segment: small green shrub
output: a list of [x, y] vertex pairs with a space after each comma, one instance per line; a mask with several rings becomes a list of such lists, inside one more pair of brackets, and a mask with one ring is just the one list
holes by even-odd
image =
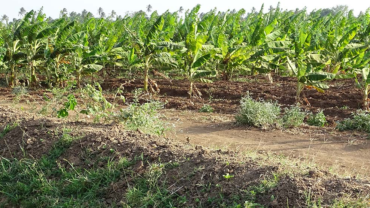
[[320, 111], [316, 114], [310, 113], [307, 119], [307, 123], [312, 126], [316, 126], [323, 127], [327, 122], [325, 115], [322, 110]]
[[18, 96], [24, 95], [29, 93], [28, 92], [28, 91], [26, 87], [22, 86], [17, 86], [13, 88], [12, 93]]
[[300, 106], [294, 106], [290, 108], [285, 108], [285, 112], [283, 116], [283, 119], [284, 127], [295, 127], [300, 126], [303, 122], [306, 115], [306, 113], [302, 111], [299, 107]]
[[14, 123], [11, 125], [9, 124], [5, 126], [5, 127], [0, 133], [0, 139], [1, 139], [8, 133], [13, 129], [17, 127], [18, 125], [18, 123]]
[[337, 128], [339, 130], [357, 130], [366, 132], [370, 133], [370, 113], [369, 115], [366, 111], [360, 110], [359, 110], [355, 112], [357, 113], [352, 113], [352, 119], [350, 118], [348, 118], [343, 121], [338, 123]]
[[205, 104], [199, 109], [199, 113], [200, 112], [212, 113], [214, 111], [213, 107], [207, 104]]
[[236, 121], [241, 124], [246, 124], [258, 127], [265, 128], [269, 128], [276, 124], [280, 123], [280, 114], [281, 110], [280, 106], [276, 103], [260, 101], [256, 101], [248, 95], [240, 100], [241, 106], [239, 112], [235, 117]]
[[122, 109], [117, 114], [116, 112], [115, 117], [119, 122], [123, 122], [128, 129], [135, 130], [139, 129], [147, 133], [161, 135], [167, 130], [167, 124], [160, 120], [160, 115], [158, 112], [158, 110], [163, 108], [163, 104], [159, 102], [153, 102], [145, 103], [141, 105], [135, 102], [131, 104], [126, 109]]

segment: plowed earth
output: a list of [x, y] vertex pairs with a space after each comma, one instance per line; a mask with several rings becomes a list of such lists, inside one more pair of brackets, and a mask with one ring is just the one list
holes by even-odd
[[[255, 99], [260, 99], [276, 101], [284, 107], [295, 104], [296, 84], [296, 79], [289, 77], [273, 76], [274, 83], [270, 84], [266, 77], [261, 75], [252, 77], [239, 77], [245, 81], [241, 82], [217, 81], [210, 83], [197, 83], [196, 86], [203, 95], [201, 99], [188, 99], [188, 90], [189, 82], [185, 80], [174, 80], [156, 79], [160, 92], [156, 98], [166, 103], [166, 108], [197, 110], [201, 108], [204, 104], [209, 104], [219, 113], [234, 113], [238, 110], [240, 99], [249, 92], [249, 95]], [[302, 103], [301, 107], [314, 112], [322, 109], [331, 125], [335, 125], [335, 121], [341, 120], [349, 117], [351, 113], [357, 109], [361, 108], [361, 91], [355, 85], [355, 81], [351, 79], [346, 80], [333, 80], [327, 84], [331, 87], [325, 93], [321, 93], [313, 89], [306, 88], [303, 92], [302, 97]], [[102, 85], [103, 89], [110, 90], [114, 90], [122, 84], [125, 84], [125, 90], [128, 97], [133, 90], [143, 87], [142, 80], [136, 80], [128, 82], [128, 80], [116, 78], [107, 80]]]
[[[10, 108], [0, 106], [0, 132], [4, 129], [6, 124], [15, 122], [20, 124], [11, 130], [0, 139], [0, 156], [7, 158], [31, 158], [38, 159], [43, 155], [47, 155], [60, 137], [61, 128], [73, 128], [72, 136], [79, 135], [80, 139], [74, 141], [70, 147], [57, 159], [62, 165], [69, 167], [71, 163], [76, 168], [92, 169], [106, 166], [108, 161], [99, 159], [108, 156], [116, 160], [125, 157], [132, 161], [139, 157], [143, 158], [132, 169], [132, 175], [124, 175], [112, 184], [108, 184], [101, 199], [106, 206], [111, 206], [121, 203], [129, 186], [133, 185], [135, 177], [140, 177], [148, 172], [149, 165], [158, 162], [159, 158], [161, 163], [175, 162], [179, 165], [167, 169], [158, 181], [169, 190], [173, 197], [185, 196], [187, 200], [183, 207], [216, 207], [218, 202], [210, 199], [216, 199], [222, 194], [224, 204], [231, 204], [231, 202], [244, 203], [246, 194], [251, 187], [261, 186], [263, 180], [272, 179], [276, 173], [280, 176], [275, 185], [256, 195], [254, 201], [267, 207], [307, 207], [307, 193], [312, 202], [320, 199], [322, 206], [330, 204], [336, 200], [345, 197], [352, 200], [370, 194], [370, 186], [368, 182], [353, 178], [339, 178], [327, 172], [316, 169], [307, 169], [306, 171], [286, 174], [280, 164], [270, 164], [261, 157], [253, 159], [237, 152], [221, 150], [210, 150], [201, 146], [194, 146], [164, 138], [147, 135], [139, 132], [125, 131], [123, 127], [116, 125], [94, 125], [90, 123], [78, 122], [68, 122], [55, 119], [49, 119], [26, 113], [20, 113]], [[226, 180], [223, 175], [233, 174], [233, 178]], [[0, 202], [4, 200], [5, 195], [0, 195]], [[115, 149], [113, 153], [109, 149]]]

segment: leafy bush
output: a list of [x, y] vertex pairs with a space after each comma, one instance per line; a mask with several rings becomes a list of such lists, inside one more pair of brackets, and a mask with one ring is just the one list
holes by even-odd
[[207, 104], [204, 104], [199, 110], [199, 112], [203, 112], [210, 113], [214, 111], [213, 107]]
[[73, 94], [71, 94], [67, 96], [68, 100], [64, 105], [64, 108], [63, 108], [58, 111], [57, 112], [57, 117], [59, 118], [63, 118], [68, 116], [69, 115], [68, 111], [70, 110], [74, 110], [77, 104], [77, 101]]
[[364, 131], [370, 133], [370, 113], [369, 115], [366, 111], [360, 110], [359, 110], [355, 112], [357, 113], [352, 113], [353, 118], [348, 118], [341, 122], [340, 121], [336, 128], [342, 131], [343, 130], [355, 130]]
[[94, 122], [99, 123], [102, 119], [105, 121], [109, 121], [111, 116], [112, 116], [111, 110], [115, 107], [112, 103], [108, 102], [103, 94], [103, 91], [99, 83], [95, 83], [95, 86], [88, 84], [81, 91], [81, 97], [83, 100], [84, 106], [83, 110], [80, 111], [80, 113], [88, 115], [93, 115], [94, 117]]
[[322, 110], [320, 111], [316, 114], [314, 114], [310, 113], [307, 120], [307, 123], [312, 126], [318, 126], [322, 127], [327, 123], [325, 115]]
[[252, 99], [248, 94], [247, 96], [241, 99], [241, 106], [239, 112], [235, 117], [236, 121], [241, 124], [246, 124], [254, 126], [263, 128], [267, 128], [271, 127], [275, 124], [280, 124], [280, 114], [281, 110], [279, 105], [276, 103], [260, 101], [256, 101]]
[[125, 109], [121, 109], [115, 116], [118, 121], [123, 122], [128, 129], [135, 130], [139, 129], [147, 133], [151, 133], [155, 134], [160, 135], [164, 134], [165, 130], [167, 130], [165, 123], [161, 121], [157, 110], [163, 108], [163, 104], [159, 102], [153, 102], [145, 103], [141, 105], [135, 102], [131, 104]]
[[17, 86], [13, 88], [12, 93], [18, 96], [20, 95], [24, 95], [28, 93], [28, 91], [26, 87], [22, 86]]
[[290, 108], [285, 108], [285, 112], [283, 116], [283, 120], [285, 128], [286, 127], [295, 127], [300, 126], [303, 122], [306, 115], [306, 113], [302, 111], [299, 107], [300, 106], [294, 106]]

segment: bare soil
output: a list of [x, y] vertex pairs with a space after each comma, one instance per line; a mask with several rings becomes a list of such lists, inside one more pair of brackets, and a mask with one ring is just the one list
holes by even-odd
[[[212, 83], [197, 83], [196, 86], [203, 95], [201, 99], [188, 99], [188, 90], [189, 82], [185, 80], [167, 80], [158, 78], [156, 79], [160, 92], [155, 98], [166, 103], [166, 108], [185, 110], [198, 110], [205, 104], [209, 104], [216, 110], [214, 112], [230, 114], [237, 112], [241, 98], [248, 93], [255, 99], [259, 99], [276, 101], [284, 107], [295, 104], [296, 84], [296, 79], [291, 77], [273, 76], [274, 83], [271, 84], [266, 77], [262, 76], [248, 76], [238, 77], [244, 81], [215, 81]], [[361, 108], [361, 101], [362, 97], [361, 92], [355, 85], [355, 81], [351, 79], [345, 80], [333, 80], [327, 84], [331, 87], [325, 93], [321, 93], [313, 89], [308, 88], [303, 91], [302, 98], [302, 107], [309, 111], [315, 112], [322, 109], [331, 125], [334, 126], [336, 121], [349, 117], [351, 113]], [[143, 87], [142, 80], [131, 80], [116, 78], [105, 80], [102, 84], [103, 89], [108, 90], [116, 90], [121, 84], [125, 84], [125, 94], [129, 99], [135, 89]]]
[[[47, 154], [60, 137], [62, 128], [73, 128], [71, 135], [80, 136], [58, 160], [63, 165], [67, 167], [72, 164], [76, 167], [88, 169], [106, 165], [108, 161], [101, 159], [109, 156], [115, 160], [125, 157], [132, 161], [136, 158], [140, 157], [144, 158], [134, 166], [132, 175], [133, 179], [147, 173], [150, 164], [159, 162], [159, 157], [161, 163], [177, 163], [178, 165], [168, 168], [159, 180], [173, 195], [185, 196], [187, 200], [185, 206], [215, 207], [219, 203], [218, 198], [221, 194], [226, 205], [232, 202], [244, 203], [246, 195], [251, 188], [263, 184], [263, 180], [273, 180], [275, 174], [279, 174], [279, 178], [274, 186], [261, 193], [257, 194], [253, 201], [267, 207], [287, 207], [303, 207], [307, 206], [308, 193], [311, 201], [320, 200], [322, 206], [329, 205], [337, 199], [345, 198], [355, 200], [362, 196], [370, 195], [370, 187], [369, 182], [352, 177], [348, 178], [340, 178], [328, 172], [313, 168], [303, 172], [284, 173], [282, 164], [269, 164], [261, 152], [261, 157], [253, 158], [246, 156], [240, 151], [223, 150], [219, 149], [212, 150], [205, 147], [175, 140], [143, 134], [139, 132], [125, 131], [123, 127], [115, 124], [109, 125], [94, 124], [82, 122], [68, 122], [57, 119], [44, 118], [39, 116], [22, 112], [18, 112], [12, 108], [0, 106], [0, 130], [4, 129], [6, 124], [16, 122], [20, 125], [13, 129], [0, 139], [0, 157], [20, 159], [26, 157], [37, 159]], [[135, 182], [125, 179], [124, 181], [119, 180], [109, 185], [102, 196], [107, 206], [118, 204], [123, 198], [129, 186]], [[235, 176], [228, 180], [223, 177], [227, 174]]]
[[314, 164], [321, 167], [344, 176], [359, 176], [369, 178], [370, 159], [370, 143], [368, 139], [368, 134], [354, 131], [346, 131], [340, 132], [331, 127], [322, 128], [305, 125], [299, 128], [280, 130], [263, 130], [255, 128], [236, 125], [232, 115], [228, 115], [213, 113], [196, 113], [192, 111], [165, 110], [164, 113], [169, 122], [175, 125], [174, 129], [168, 136], [182, 142], [189, 140], [193, 145], [201, 145], [216, 148], [228, 149], [236, 151], [252, 152], [256, 151], [269, 157], [270, 154], [277, 154], [288, 158], [301, 164], [304, 163], [308, 165]]
[[[7, 158], [20, 158], [27, 157], [37, 159], [48, 153], [59, 139], [64, 128], [74, 128], [72, 135], [80, 135], [81, 139], [77, 141], [57, 160], [67, 167], [70, 162], [77, 167], [89, 169], [105, 165], [107, 161], [99, 159], [112, 154], [111, 149], [115, 149], [114, 154], [115, 159], [125, 156], [132, 159], [142, 155], [146, 157], [145, 162], [136, 164], [135, 171], [139, 176], [147, 171], [149, 164], [159, 160], [163, 162], [176, 161], [179, 166], [167, 171], [165, 176], [161, 180], [173, 194], [186, 195], [188, 200], [187, 205], [194, 206], [199, 199], [202, 205], [208, 207], [216, 206], [211, 199], [222, 193], [229, 201], [236, 196], [245, 195], [244, 191], [253, 186], [261, 184], [264, 179], [271, 180], [276, 172], [282, 173], [277, 186], [264, 193], [257, 195], [256, 202], [269, 207], [286, 207], [289, 200], [289, 206], [302, 207], [306, 206], [307, 193], [311, 194], [312, 201], [320, 199], [323, 205], [332, 203], [334, 199], [347, 198], [354, 199], [369, 194], [370, 184], [365, 180], [369, 178], [370, 157], [368, 137], [365, 133], [348, 131], [342, 132], [335, 130], [336, 122], [348, 117], [360, 107], [361, 93], [354, 85], [354, 80], [342, 80], [329, 83], [332, 87], [323, 94], [311, 89], [304, 89], [302, 107], [315, 113], [322, 108], [330, 124], [324, 128], [304, 126], [295, 129], [263, 131], [258, 129], [236, 125], [233, 118], [238, 109], [240, 98], [249, 93], [253, 98], [276, 101], [284, 107], [294, 104], [295, 82], [292, 78], [274, 77], [274, 83], [270, 84], [264, 77], [253, 78], [244, 76], [245, 82], [233, 82], [217, 81], [207, 84], [196, 84], [204, 97], [191, 100], [187, 98], [188, 81], [158, 79], [157, 83], [161, 91], [152, 98], [166, 103], [165, 108], [162, 112], [167, 123], [174, 124], [173, 130], [167, 134], [167, 138], [156, 137], [136, 132], [125, 131], [122, 126], [98, 124], [82, 122], [72, 122], [26, 113], [31, 109], [41, 109], [43, 101], [43, 89], [30, 90], [26, 99], [21, 99], [18, 103], [14, 103], [15, 96], [10, 88], [0, 88], [0, 131], [8, 124], [16, 121], [21, 124], [9, 132], [0, 141], [0, 156]], [[118, 181], [111, 185], [104, 199], [108, 206], [121, 200], [131, 181]], [[125, 85], [124, 95], [130, 103], [133, 97], [133, 90], [143, 86], [139, 79]], [[105, 90], [110, 91], [129, 81], [124, 79], [110, 79], [101, 84]], [[215, 109], [215, 113], [200, 113], [196, 112], [205, 104], [209, 104]], [[287, 174], [291, 169], [307, 166], [304, 171]], [[235, 176], [231, 181], [225, 180], [223, 176], [228, 173]], [[203, 192], [207, 184], [213, 184], [208, 193]], [[142, 97], [140, 102], [145, 102], [146, 97]]]

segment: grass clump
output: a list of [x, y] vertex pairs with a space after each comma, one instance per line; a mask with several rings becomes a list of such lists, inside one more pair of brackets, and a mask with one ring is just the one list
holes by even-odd
[[245, 124], [253, 126], [260, 127], [264, 129], [272, 127], [274, 124], [279, 123], [281, 109], [279, 105], [276, 103], [262, 101], [256, 101], [248, 95], [246, 97], [242, 98], [240, 104], [241, 104], [239, 112], [235, 117], [236, 121], [241, 124]]
[[[246, 189], [246, 196], [250, 203], [251, 202], [256, 201], [257, 197], [264, 194], [268, 193], [268, 191], [277, 186], [279, 182], [279, 175], [275, 174], [273, 174], [273, 177], [262, 180], [260, 183], [252, 186], [251, 185], [247, 191]], [[272, 197], [272, 200], [274, 200], [274, 196], [270, 196]], [[260, 204], [256, 204], [254, 205], [258, 205]], [[259, 207], [261, 206], [256, 206]]]
[[302, 124], [303, 124], [306, 113], [299, 108], [299, 106], [294, 106], [290, 108], [285, 108], [285, 112], [282, 118], [283, 119], [284, 127], [288, 127], [286, 128], [292, 127], [296, 127], [301, 125]]
[[363, 110], [359, 110], [355, 112], [357, 113], [352, 113], [352, 117], [354, 118], [348, 118], [338, 123], [337, 128], [337, 129], [342, 131], [345, 130], [356, 130], [363, 131], [369, 133], [370, 133], [370, 114]]
[[200, 112], [212, 113], [214, 111], [213, 107], [207, 104], [205, 104], [199, 109], [199, 113]]
[[0, 139], [1, 139], [8, 133], [13, 129], [18, 126], [18, 123], [14, 123], [11, 125], [9, 124], [5, 126], [5, 127], [1, 133], [0, 131]]
[[160, 115], [158, 112], [158, 110], [163, 108], [163, 104], [159, 102], [153, 101], [148, 103], [140, 104], [136, 102], [129, 105], [128, 108], [119, 110], [121, 111], [115, 116], [120, 121], [124, 123], [127, 128], [131, 130], [135, 130], [139, 129], [146, 133], [159, 135], [163, 135], [167, 129], [167, 125], [160, 119]]
[[325, 115], [322, 110], [320, 111], [316, 114], [311, 113], [309, 114], [307, 119], [307, 123], [312, 126], [316, 126], [323, 127], [327, 122]]
[[168, 124], [164, 122], [160, 119], [161, 114], [157, 111], [164, 108], [163, 103], [156, 101], [150, 101], [150, 100], [146, 103], [140, 104], [139, 100], [139, 96], [143, 90], [139, 89], [134, 92], [134, 99], [132, 103], [128, 105], [128, 107], [124, 109], [120, 109], [120, 111], [113, 114], [115, 120], [124, 124], [127, 129], [133, 130], [137, 130], [139, 129], [144, 132], [150, 134], [163, 135], [168, 129]]

